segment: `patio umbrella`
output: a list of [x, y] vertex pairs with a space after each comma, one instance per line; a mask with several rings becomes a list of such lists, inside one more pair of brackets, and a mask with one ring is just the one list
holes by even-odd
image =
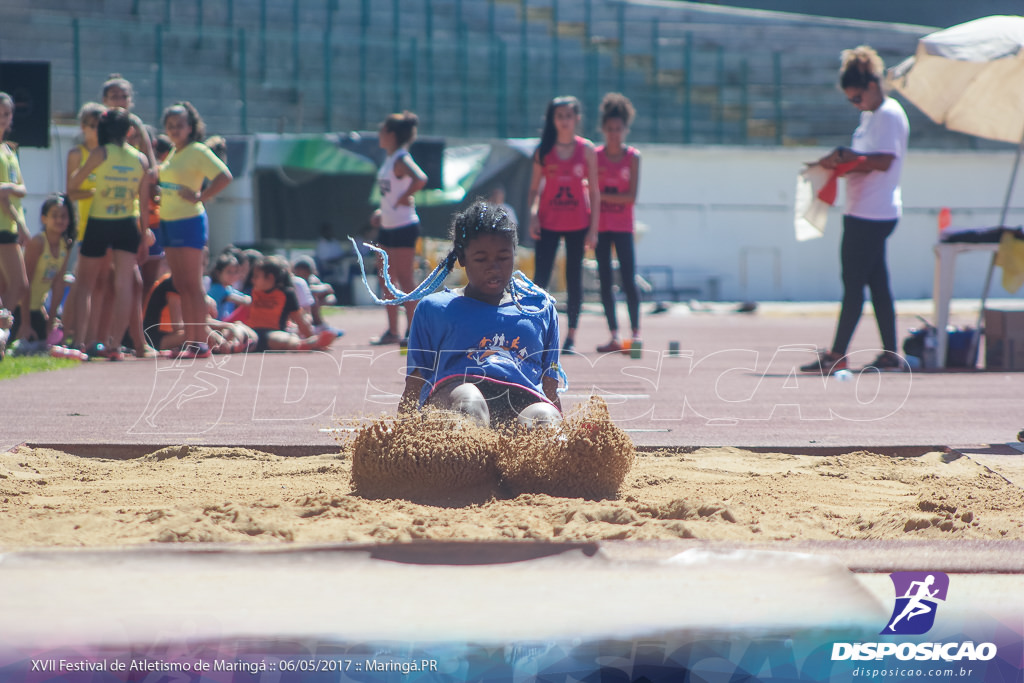
[[[1017, 152], [999, 221], [1000, 227], [1004, 227], [1024, 144], [1024, 16], [989, 16], [954, 26], [928, 35], [920, 39], [914, 56], [889, 70], [888, 85], [899, 92], [933, 120], [951, 130], [989, 139], [1017, 144]], [[993, 255], [986, 278], [977, 325], [979, 330], [996, 260]], [[969, 357], [973, 357], [977, 342], [976, 334]]]

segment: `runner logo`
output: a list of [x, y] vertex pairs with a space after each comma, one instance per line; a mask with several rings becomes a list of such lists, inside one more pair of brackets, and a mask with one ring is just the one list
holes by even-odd
[[887, 625], [880, 634], [920, 635], [929, 631], [934, 624], [938, 603], [945, 601], [949, 584], [949, 577], [941, 572], [896, 572], [889, 575], [894, 585], [896, 598], [894, 608]]

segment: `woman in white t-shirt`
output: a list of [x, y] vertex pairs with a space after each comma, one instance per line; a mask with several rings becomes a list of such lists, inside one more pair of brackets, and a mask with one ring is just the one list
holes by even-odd
[[876, 52], [867, 45], [843, 51], [839, 83], [849, 102], [861, 111], [860, 123], [853, 135], [851, 148], [839, 147], [817, 162], [825, 167], [846, 172], [846, 200], [841, 255], [842, 278], [844, 290], [841, 310], [831, 350], [820, 353], [817, 360], [802, 367], [802, 371], [830, 374], [847, 368], [846, 352], [863, 308], [865, 286], [869, 289], [882, 344], [881, 354], [868, 366], [881, 370], [902, 370], [907, 368], [905, 360], [897, 353], [895, 314], [886, 258], [886, 241], [895, 228], [902, 212], [900, 176], [907, 148], [909, 125], [903, 107], [883, 92], [884, 63]]
[[[379, 127], [379, 145], [388, 154], [377, 175], [381, 199], [380, 208], [373, 214], [372, 223], [378, 228], [377, 243], [388, 255], [388, 275], [401, 291], [410, 292], [414, 288], [415, 246], [420, 234], [420, 222], [415, 208], [414, 195], [426, 185], [427, 177], [414, 161], [408, 149], [416, 137], [418, 122], [417, 114], [408, 111], [389, 115]], [[398, 331], [398, 309], [387, 305], [388, 328], [381, 336], [371, 339], [371, 345], [398, 344], [402, 339]], [[405, 303], [407, 320], [404, 338], [408, 338], [408, 332], [416, 306], [416, 300]], [[384, 299], [393, 298], [385, 285], [384, 267], [378, 267]]]

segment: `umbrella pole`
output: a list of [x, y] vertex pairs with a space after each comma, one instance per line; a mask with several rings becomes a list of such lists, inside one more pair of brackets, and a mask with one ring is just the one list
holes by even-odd
[[[970, 359], [975, 358], [979, 345], [985, 307], [991, 284], [998, 252], [991, 257], [980, 302], [978, 315], [974, 332], [972, 336], [967, 358]], [[1024, 135], [1017, 149], [1015, 160], [999, 221], [999, 227], [1004, 228], [1011, 198], [1024, 147]], [[945, 358], [939, 361], [944, 365]]]

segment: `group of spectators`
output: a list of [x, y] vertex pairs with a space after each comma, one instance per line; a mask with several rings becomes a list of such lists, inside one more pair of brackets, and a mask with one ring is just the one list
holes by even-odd
[[[232, 182], [223, 138], [206, 136], [204, 121], [190, 102], [177, 102], [162, 111], [162, 134], [133, 115], [134, 91], [130, 82], [115, 73], [101, 86], [102, 102], [88, 102], [79, 110], [80, 140], [67, 156], [65, 191], [44, 199], [38, 234], [30, 234], [20, 201], [27, 193], [14, 147], [5, 141], [0, 144], [0, 353], [74, 355], [83, 358], [168, 357], [201, 358], [213, 353], [249, 350], [326, 348], [341, 332], [324, 325], [318, 307], [333, 293], [317, 279], [313, 262], [301, 258], [294, 267], [282, 258], [228, 248], [218, 255], [208, 275], [208, 219], [204, 206]], [[10, 96], [0, 92], [0, 141], [10, 132], [15, 104]]]

